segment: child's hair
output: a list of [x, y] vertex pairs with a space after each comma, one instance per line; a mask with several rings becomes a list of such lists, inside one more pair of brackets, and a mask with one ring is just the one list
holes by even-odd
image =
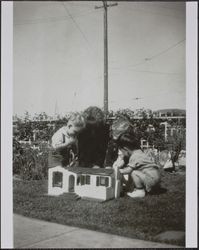
[[71, 115], [68, 121], [74, 122], [72, 123], [77, 127], [81, 128], [85, 128], [86, 124], [85, 119], [82, 115], [78, 113], [75, 113]]
[[91, 106], [89, 107], [85, 110], [84, 110], [83, 114], [86, 120], [86, 123], [89, 124], [93, 124], [97, 125], [105, 123], [104, 122], [104, 115], [103, 111], [99, 108], [95, 106]]
[[121, 116], [113, 122], [112, 127], [112, 136], [116, 139], [117, 139], [121, 136], [120, 135], [126, 132], [128, 132], [128, 131], [132, 125], [131, 125], [130, 121], [125, 117]]
[[139, 140], [134, 133], [124, 133], [122, 134], [121, 134], [117, 140], [117, 144], [119, 148], [123, 148], [125, 147], [131, 150], [141, 149], [140, 148], [140, 142]]

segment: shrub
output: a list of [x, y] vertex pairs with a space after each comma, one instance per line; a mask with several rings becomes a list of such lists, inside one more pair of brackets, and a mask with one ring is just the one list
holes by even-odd
[[[65, 117], [56, 121], [50, 122], [45, 120], [31, 121], [27, 119], [25, 122], [19, 120], [17, 124], [17, 133], [15, 138], [22, 140], [26, 140], [33, 139], [34, 130], [36, 131], [38, 140], [38, 148], [32, 148], [28, 145], [24, 146], [20, 145], [15, 139], [13, 143], [13, 174], [20, 174], [25, 179], [42, 179], [47, 177], [48, 163], [48, 146], [41, 141], [49, 141], [54, 133], [54, 132], [67, 123], [69, 117]], [[84, 131], [79, 136], [79, 154], [78, 152], [80, 166], [91, 167], [94, 165], [104, 166], [104, 159], [106, 164], [111, 165], [117, 156], [117, 147], [112, 140], [113, 134], [110, 130], [110, 124], [106, 123], [104, 113], [99, 107], [91, 106], [82, 112], [86, 120], [87, 125]], [[158, 119], [154, 119], [151, 114], [147, 119], [147, 114], [143, 109], [140, 119], [134, 119], [134, 112], [128, 109], [123, 110], [119, 110], [115, 113], [111, 112], [109, 115], [110, 117], [114, 116], [118, 120], [112, 123], [114, 124], [120, 123], [120, 117], [126, 118], [128, 125], [125, 121], [121, 128], [115, 129], [116, 135], [120, 135], [123, 130], [133, 131], [139, 140], [144, 139], [160, 151], [169, 150], [172, 154], [172, 159], [175, 163], [181, 149], [185, 149], [186, 135], [185, 123], [179, 124], [179, 121], [168, 121], [172, 127], [179, 127], [176, 133], [171, 136], [167, 136], [169, 141], [165, 142], [164, 133], [164, 126], [160, 126], [163, 120]], [[157, 156], [150, 149], [147, 153], [158, 162]], [[148, 130], [150, 124], [155, 130]], [[114, 121], [110, 119], [109, 123]], [[106, 154], [110, 151], [110, 155]]]
[[22, 179], [27, 180], [36, 180], [45, 179], [47, 178], [48, 168], [48, 149], [47, 144], [42, 144], [38, 147], [36, 148], [32, 147], [29, 145], [23, 145], [23, 146], [18, 143], [14, 142], [13, 153], [13, 174], [19, 174]]

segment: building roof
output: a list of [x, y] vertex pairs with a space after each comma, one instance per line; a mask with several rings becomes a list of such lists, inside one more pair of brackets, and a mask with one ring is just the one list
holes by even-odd
[[163, 113], [172, 112], [181, 113], [185, 114], [186, 112], [186, 110], [182, 109], [159, 109], [161, 110], [157, 110], [153, 112], [159, 112]]
[[101, 168], [93, 169], [95, 168], [90, 168], [74, 167], [67, 167], [66, 169], [74, 173], [81, 174], [86, 174], [99, 175], [103, 175], [105, 176], [110, 175], [115, 171], [111, 168], [112, 169]]

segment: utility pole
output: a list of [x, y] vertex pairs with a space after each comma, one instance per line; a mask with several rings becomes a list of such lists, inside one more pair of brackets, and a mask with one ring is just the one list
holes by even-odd
[[58, 111], [59, 113], [58, 108], [57, 100], [56, 100], [54, 114], [54, 119], [56, 119], [58, 115]]
[[165, 129], [164, 128], [164, 133], [165, 143], [167, 140], [167, 135], [168, 125], [167, 121], [160, 123], [160, 125], [164, 125]]
[[118, 5], [117, 3], [109, 4], [107, 4], [107, 1], [103, 1], [103, 6], [95, 6], [95, 9], [98, 9], [103, 8], [104, 10], [104, 110], [106, 117], [108, 113], [108, 27], [107, 12], [107, 8], [110, 7]]

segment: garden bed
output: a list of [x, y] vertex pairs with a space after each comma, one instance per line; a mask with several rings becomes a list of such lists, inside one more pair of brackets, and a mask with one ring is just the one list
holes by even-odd
[[[78, 199], [74, 196], [65, 194], [58, 197], [47, 196], [47, 181], [43, 180], [25, 181], [17, 179], [13, 179], [14, 209], [14, 213], [30, 217], [58, 223], [85, 228], [98, 231], [110, 233], [133, 238], [156, 241], [156, 235], [166, 231], [185, 231], [185, 172], [177, 173], [170, 173], [162, 172], [162, 189], [158, 192], [152, 195], [148, 195], [144, 198], [135, 200], [125, 195], [120, 198], [101, 203], [93, 201]], [[184, 239], [165, 241], [163, 242], [184, 246]]]

